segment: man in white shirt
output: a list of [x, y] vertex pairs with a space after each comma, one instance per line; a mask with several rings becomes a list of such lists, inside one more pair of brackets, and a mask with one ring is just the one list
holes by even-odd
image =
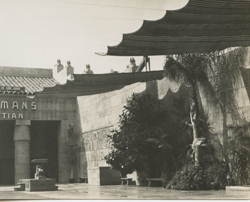
[[136, 72], [137, 68], [136, 63], [134, 58], [132, 58], [134, 57], [130, 58], [130, 64], [128, 65], [127, 66], [124, 72]]

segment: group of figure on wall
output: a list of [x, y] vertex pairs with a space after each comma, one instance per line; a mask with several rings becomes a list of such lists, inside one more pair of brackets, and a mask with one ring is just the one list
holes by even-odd
[[[59, 59], [58, 58], [57, 63], [55, 66], [57, 68], [57, 72], [59, 72], [64, 69], [64, 66], [61, 64], [61, 60]], [[88, 65], [87, 63], [86, 68], [83, 72], [85, 74], [94, 74], [92, 70], [91, 69], [89, 63]], [[71, 70], [75, 69], [71, 66], [71, 62], [69, 61], [67, 61], [67, 65], [65, 67], [67, 69], [73, 69]], [[75, 72], [71, 72], [69, 73], [73, 73]]]
[[[132, 58], [134, 57], [130, 58], [130, 64], [125, 67], [127, 68], [123, 71], [127, 73], [130, 72], [132, 72], [130, 73], [136, 72], [136, 71], [138, 67], [136, 64], [136, 62], [134, 58]], [[65, 67], [61, 64], [61, 60], [59, 59], [58, 58], [57, 63], [55, 66], [57, 68], [57, 72], [59, 72], [65, 68], [68, 69], [73, 69], [71, 70], [75, 69], [71, 66], [71, 62], [69, 61], [67, 61], [67, 65]], [[93, 70], [91, 70], [91, 68], [89, 64], [86, 64], [86, 67], [84, 71], [82, 72], [85, 74], [94, 74]], [[118, 72], [113, 70], [112, 68], [110, 72], [111, 73], [118, 73]], [[75, 72], [69, 72], [73, 74]]]

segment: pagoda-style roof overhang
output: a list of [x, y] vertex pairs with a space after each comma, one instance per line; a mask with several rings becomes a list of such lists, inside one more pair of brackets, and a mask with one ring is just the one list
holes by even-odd
[[229, 47], [246, 46], [250, 46], [250, 0], [190, 0], [184, 8], [174, 11], [166, 11], [165, 15], [162, 19], [155, 21], [144, 21], [140, 29], [134, 33], [124, 34], [121, 43], [115, 46], [109, 46], [107, 53], [96, 53], [102, 55], [127, 56], [138, 56], [161, 55], [178, 54], [200, 52], [209, 52], [221, 50]]
[[152, 72], [147, 72], [125, 73], [121, 73], [99, 74], [74, 74], [74, 81], [67, 80], [66, 84], [58, 85], [51, 87], [47, 87], [41, 92], [39, 92], [40, 95], [44, 94], [49, 95], [69, 97], [74, 97], [88, 95], [99, 94], [121, 89], [127, 85], [139, 82], [145, 82], [155, 80], [161, 80], [164, 76], [162, 71], [150, 71]]

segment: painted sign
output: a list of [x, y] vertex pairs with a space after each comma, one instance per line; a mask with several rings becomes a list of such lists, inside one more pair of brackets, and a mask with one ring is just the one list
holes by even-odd
[[4, 119], [23, 119], [24, 117], [23, 112], [29, 110], [35, 110], [37, 109], [36, 104], [36, 102], [30, 102], [24, 101], [20, 102], [16, 101], [8, 102], [10, 101], [0, 101], [0, 117]]

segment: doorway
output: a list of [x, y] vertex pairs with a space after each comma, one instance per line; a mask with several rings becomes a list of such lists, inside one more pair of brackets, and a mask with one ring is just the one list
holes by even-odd
[[0, 121], [0, 185], [13, 185], [14, 183], [14, 139], [13, 141], [14, 136], [14, 132], [15, 122], [13, 121], [8, 121], [4, 120], [6, 121]]
[[[31, 160], [36, 159], [48, 159], [49, 163], [44, 166], [45, 176], [48, 178], [55, 178], [57, 182], [59, 177], [58, 174], [58, 129], [60, 121], [31, 121], [30, 134], [31, 134], [30, 149], [30, 158]], [[34, 178], [35, 170], [35, 166], [32, 162], [30, 165], [30, 178]]]

